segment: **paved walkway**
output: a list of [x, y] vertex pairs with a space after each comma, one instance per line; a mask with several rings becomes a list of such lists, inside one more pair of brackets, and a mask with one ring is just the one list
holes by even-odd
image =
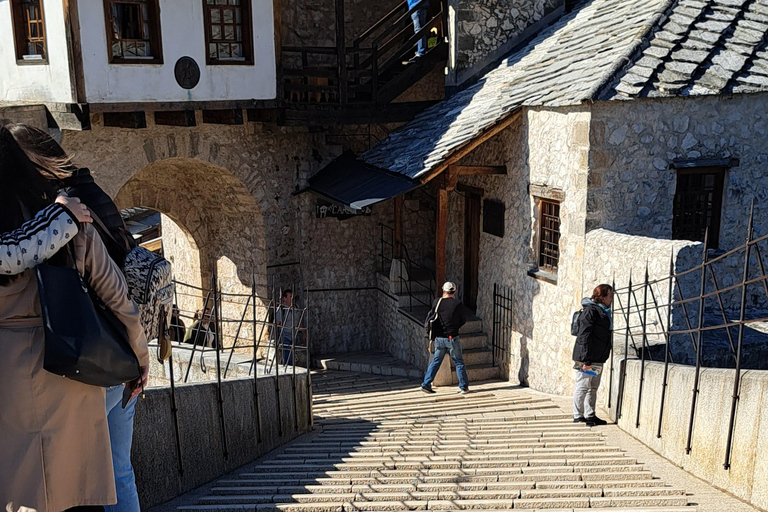
[[453, 388], [441, 388], [435, 396], [420, 392], [416, 381], [404, 378], [329, 371], [314, 375], [316, 430], [236, 473], [198, 491], [191, 502], [189, 495], [179, 511], [282, 511], [489, 510], [630, 511], [634, 512], [753, 511], [751, 507], [695, 479], [647, 450], [613, 426], [590, 429], [583, 424], [574, 424], [560, 399], [499, 383], [476, 385], [470, 395], [458, 395]]

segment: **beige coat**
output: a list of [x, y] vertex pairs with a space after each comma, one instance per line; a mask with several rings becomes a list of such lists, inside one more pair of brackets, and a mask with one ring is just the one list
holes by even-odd
[[[42, 512], [58, 512], [77, 506], [114, 504], [116, 499], [105, 405], [105, 392], [103, 388], [86, 385], [51, 374], [42, 369], [44, 340], [35, 273], [29, 269], [8, 286], [0, 286], [0, 374], [3, 383], [0, 387], [0, 510], [17, 510], [23, 506]], [[111, 259], [95, 230], [89, 224], [73, 240], [79, 272], [92, 276], [90, 285], [126, 326], [133, 347], [142, 366], [148, 366], [147, 341], [139, 321], [138, 307], [128, 298], [126, 284], [120, 270]]]

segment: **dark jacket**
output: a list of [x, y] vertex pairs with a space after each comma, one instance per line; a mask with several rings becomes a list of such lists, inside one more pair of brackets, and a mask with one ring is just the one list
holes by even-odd
[[450, 337], [458, 337], [460, 328], [467, 322], [467, 312], [462, 302], [454, 298], [445, 298], [441, 299], [436, 299], [425, 322], [425, 328], [429, 330], [429, 322], [432, 317], [432, 313], [439, 302], [439, 307], [437, 311], [437, 319], [433, 325], [433, 336], [445, 338]]
[[595, 363], [603, 364], [609, 358], [611, 349], [611, 322], [610, 318], [601, 307], [590, 299], [584, 298], [582, 302], [583, 311], [579, 318], [578, 331], [573, 351], [573, 360], [588, 365]]
[[134, 245], [131, 236], [125, 236], [126, 231], [124, 223], [119, 211], [110, 197], [96, 184], [88, 168], [81, 168], [72, 173], [70, 177], [62, 181], [64, 190], [69, 196], [79, 198], [90, 210], [96, 214], [106, 227], [113, 238], [122, 243], [117, 243], [109, 237], [102, 233], [100, 227], [94, 223], [112, 259], [122, 268], [128, 250]]

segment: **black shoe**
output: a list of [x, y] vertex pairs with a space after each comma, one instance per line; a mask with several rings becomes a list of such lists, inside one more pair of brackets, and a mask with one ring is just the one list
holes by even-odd
[[587, 426], [600, 426], [605, 425], [608, 423], [606, 421], [595, 416], [594, 417], [586, 418], [585, 422], [586, 422]]
[[421, 386], [421, 391], [431, 394], [435, 394], [436, 392], [430, 387]]
[[583, 417], [577, 417], [579, 418], [574, 418], [573, 422], [576, 423], [582, 423], [586, 422], [586, 419]]

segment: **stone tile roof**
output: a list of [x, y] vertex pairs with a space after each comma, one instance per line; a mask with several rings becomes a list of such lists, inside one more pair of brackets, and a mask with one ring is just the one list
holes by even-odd
[[649, 38], [648, 44], [632, 65], [621, 74], [615, 86], [605, 94], [607, 98], [665, 97], [663, 96], [759, 92], [768, 90], [768, 50], [765, 45], [768, 34], [768, 0], [682, 0], [670, 9], [665, 19]]
[[456, 150], [521, 106], [561, 106], [578, 104], [587, 99], [593, 99], [604, 84], [610, 81], [640, 48], [646, 37], [671, 4], [671, 0], [590, 0], [546, 29], [523, 48], [510, 56], [473, 86], [428, 109], [362, 155], [361, 159], [370, 164], [415, 178], [422, 177]]

